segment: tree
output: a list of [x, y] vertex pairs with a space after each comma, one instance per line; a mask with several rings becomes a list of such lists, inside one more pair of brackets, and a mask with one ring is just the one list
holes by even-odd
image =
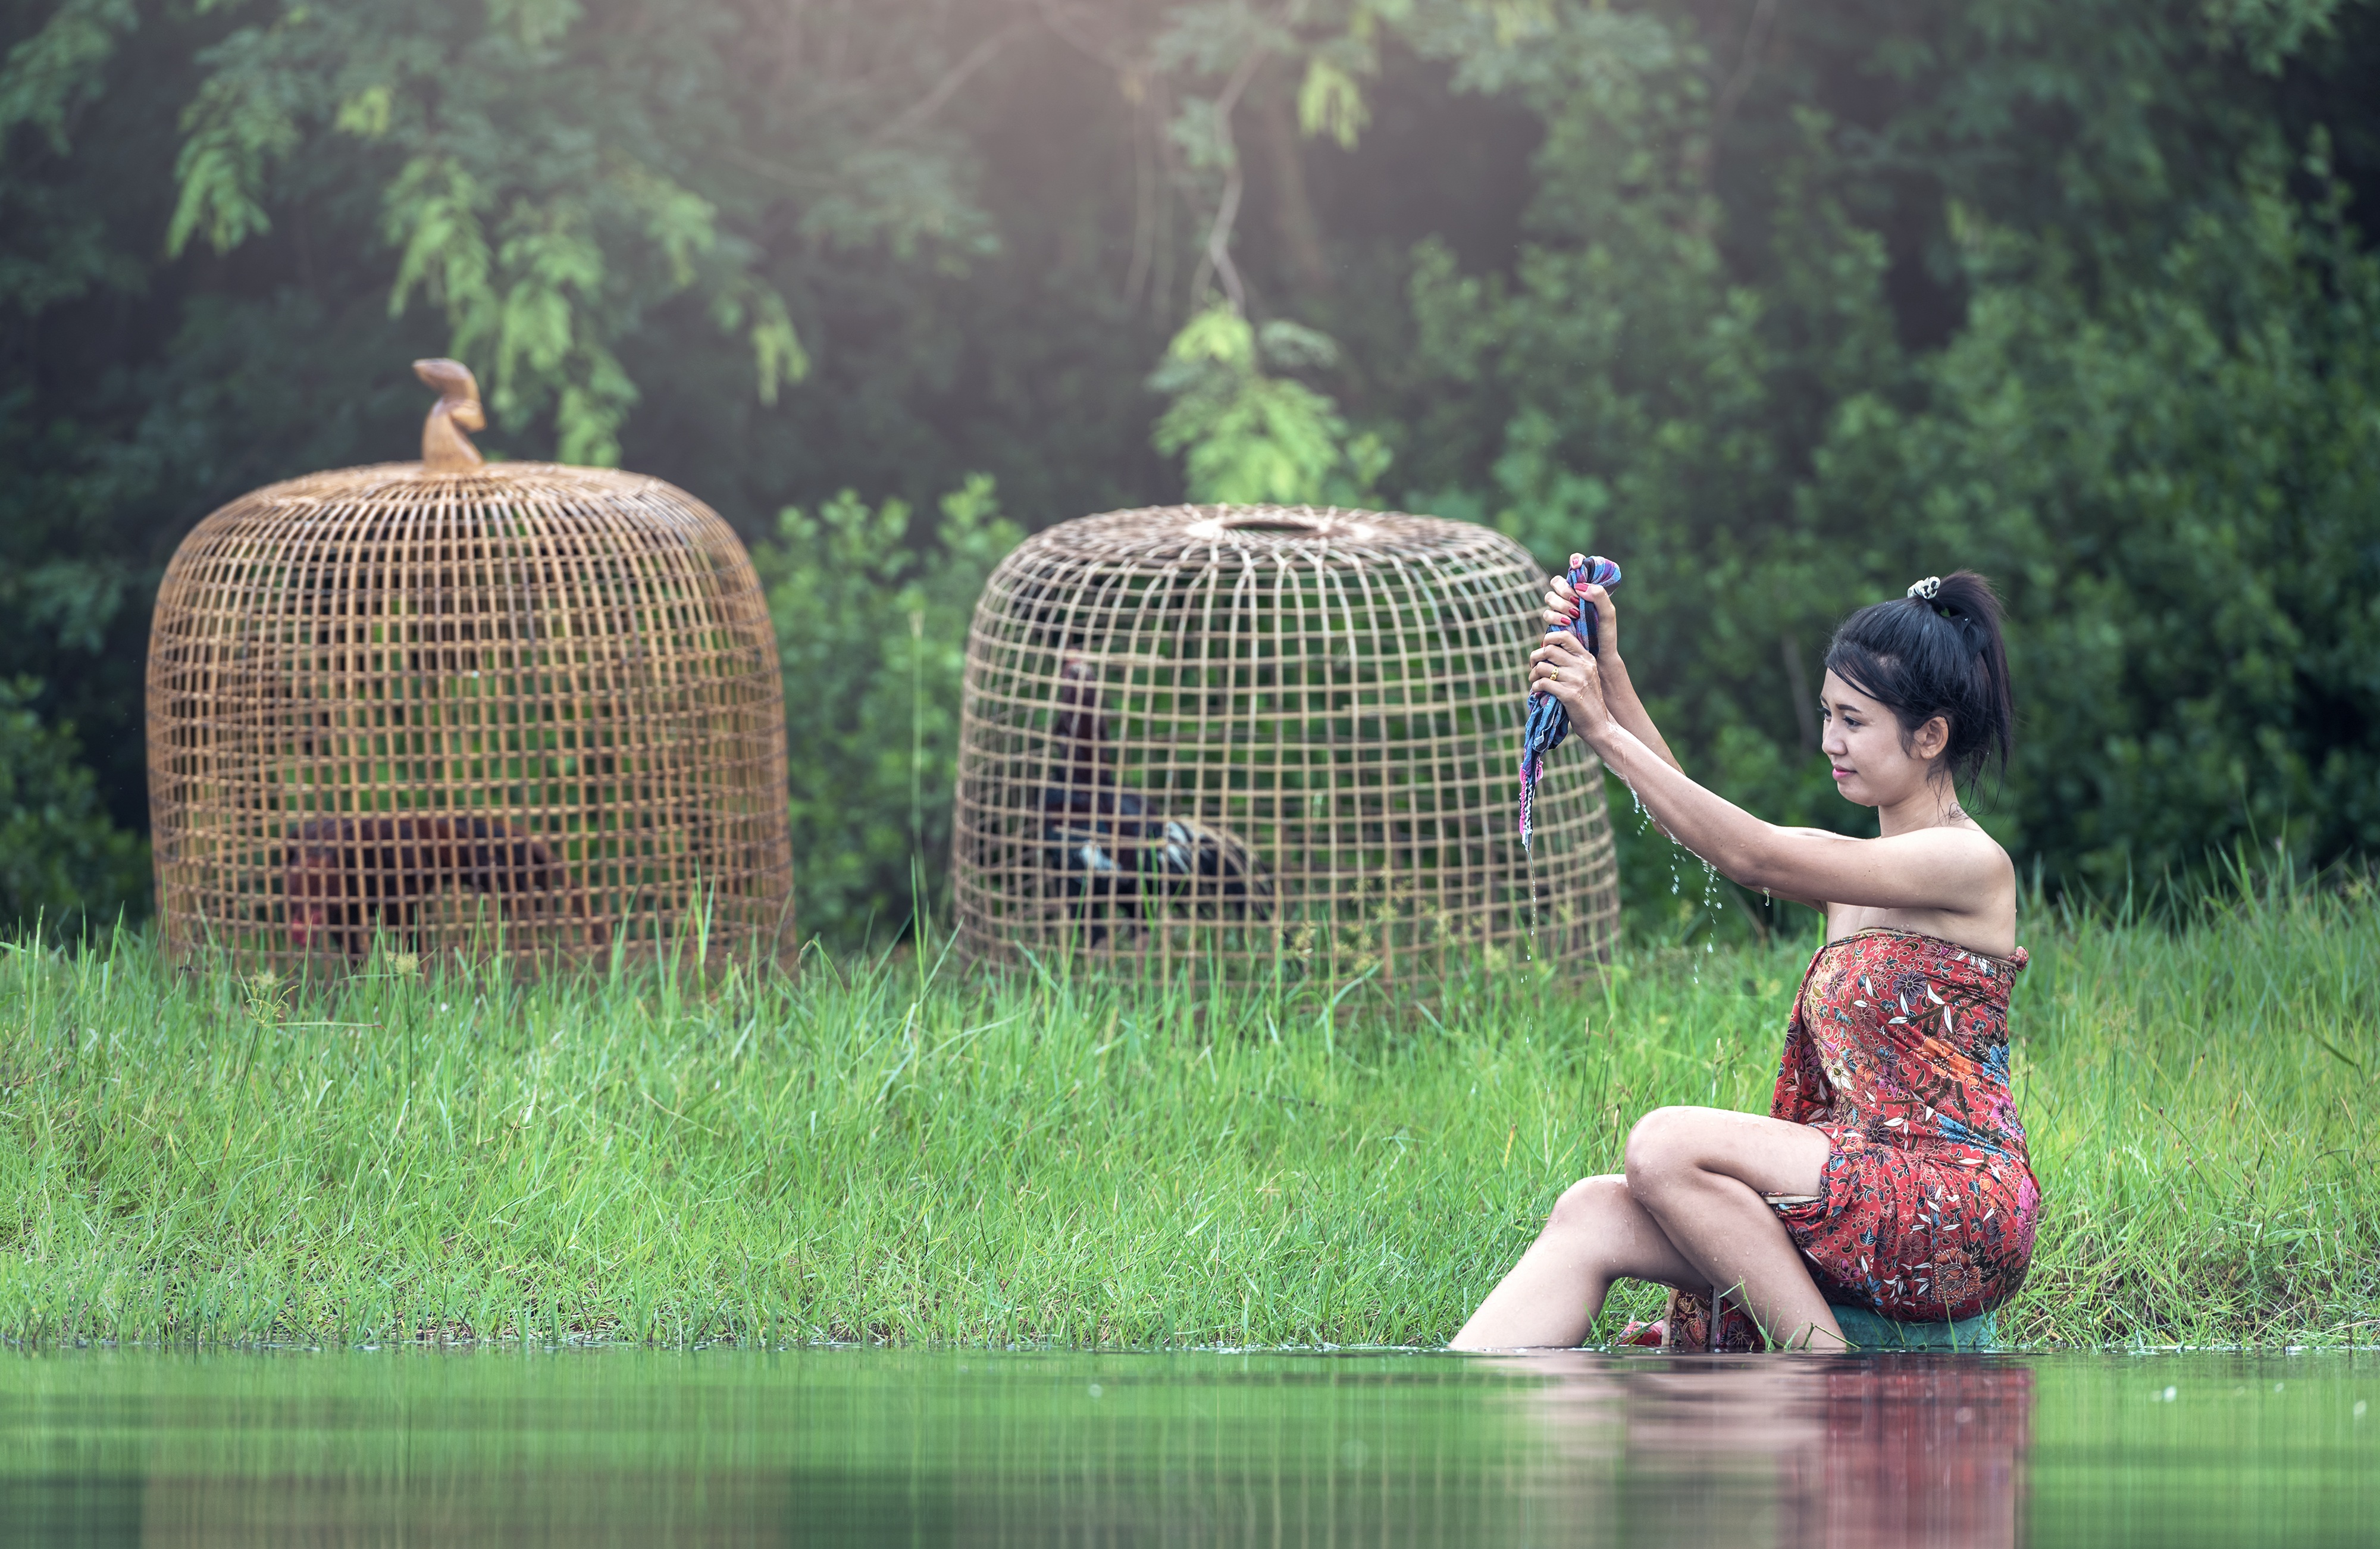
[[38, 683], [0, 680], [0, 930], [13, 934], [40, 926], [54, 936], [71, 936], [111, 921], [136, 905], [147, 884], [148, 856], [140, 839], [112, 825], [96, 799], [91, 774], [80, 763], [72, 726], [44, 727], [30, 707], [40, 692]]

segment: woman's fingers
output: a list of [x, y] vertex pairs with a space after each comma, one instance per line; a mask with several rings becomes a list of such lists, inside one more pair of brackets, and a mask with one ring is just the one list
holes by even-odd
[[1582, 600], [1596, 610], [1597, 620], [1597, 630], [1600, 642], [1616, 651], [1617, 611], [1607, 589], [1600, 585], [1590, 584], [1582, 594]]
[[1599, 697], [1600, 685], [1595, 661], [1573, 636], [1553, 636], [1531, 654], [1529, 677], [1532, 687], [1548, 687], [1567, 701], [1572, 691]]
[[1549, 629], [1568, 629], [1578, 622], [1584, 609], [1592, 606], [1596, 616], [1596, 631], [1599, 647], [1616, 651], [1617, 614], [1607, 588], [1591, 583], [1582, 591], [1572, 588], [1565, 577], [1549, 577], [1541, 618]]
[[1609, 719], [1597, 662], [1577, 637], [1566, 631], [1547, 637], [1529, 657], [1528, 685], [1531, 690], [1547, 691], [1564, 706], [1573, 726], [1584, 734]]

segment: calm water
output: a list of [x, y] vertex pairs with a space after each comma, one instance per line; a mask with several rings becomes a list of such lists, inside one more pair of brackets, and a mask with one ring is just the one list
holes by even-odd
[[32, 1544], [1405, 1545], [2331, 1544], [2380, 1543], [2380, 1360], [2373, 1357], [1901, 1358], [1840, 1362], [1584, 1356], [1516, 1360], [1437, 1356], [1158, 1356], [816, 1350], [781, 1353], [223, 1354], [94, 1352], [0, 1356], [0, 1543]]

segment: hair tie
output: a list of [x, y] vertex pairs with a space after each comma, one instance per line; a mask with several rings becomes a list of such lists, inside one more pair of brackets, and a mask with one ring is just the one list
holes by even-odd
[[1939, 577], [1930, 576], [1914, 583], [1908, 588], [1906, 596], [1932, 603], [1940, 590], [1941, 581]]

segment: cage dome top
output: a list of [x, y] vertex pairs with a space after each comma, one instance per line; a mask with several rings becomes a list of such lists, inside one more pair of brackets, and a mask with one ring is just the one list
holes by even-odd
[[1511, 557], [1518, 547], [1488, 530], [1436, 517], [1334, 507], [1182, 506], [1110, 512], [1059, 525], [1029, 539], [1026, 549], [1084, 559], [1113, 559], [1142, 567], [1163, 567], [1189, 560], [1218, 560], [1227, 555], [1304, 563], [1333, 558], [1348, 564], [1377, 556], [1438, 557], [1451, 562]]

